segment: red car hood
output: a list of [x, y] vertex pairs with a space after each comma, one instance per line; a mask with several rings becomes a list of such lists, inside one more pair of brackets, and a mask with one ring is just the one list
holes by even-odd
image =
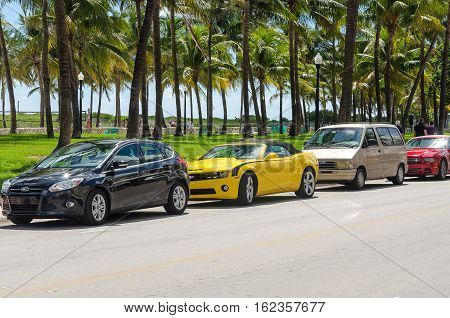
[[442, 149], [424, 148], [414, 148], [416, 149], [411, 149], [407, 151], [407, 156], [410, 157], [432, 157], [442, 152], [443, 151]]

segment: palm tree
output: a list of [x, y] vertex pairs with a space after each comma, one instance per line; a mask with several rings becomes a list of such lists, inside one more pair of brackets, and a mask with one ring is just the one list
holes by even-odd
[[250, 0], [244, 0], [243, 3], [242, 28], [242, 52], [243, 56], [242, 61], [242, 74], [243, 96], [244, 121], [243, 134], [243, 138], [250, 138], [252, 135], [252, 131], [250, 123], [249, 106], [248, 85], [250, 68], [249, 49], [249, 22]]
[[162, 103], [163, 99], [162, 76], [161, 48], [160, 29], [160, 0], [155, 0], [153, 16], [153, 46], [154, 68], [154, 76], [156, 95], [155, 101], [156, 105], [155, 119], [155, 123], [152, 135], [154, 139], [162, 139], [163, 116]]
[[172, 63], [174, 82], [174, 88], [176, 103], [177, 122], [176, 127], [175, 136], [182, 136], [182, 119], [181, 109], [179, 81], [177, 48], [176, 38], [175, 15], [176, 0], [171, 0], [169, 5], [170, 13], [170, 25], [172, 57]]
[[53, 138], [54, 136], [53, 125], [51, 109], [50, 98], [50, 78], [48, 62], [48, 58], [49, 54], [48, 50], [49, 42], [49, 31], [47, 15], [48, 7], [48, 0], [42, 0], [42, 48], [41, 63], [41, 67], [43, 86], [43, 102], [46, 116], [47, 138]]
[[444, 132], [444, 127], [447, 119], [445, 115], [447, 113], [445, 112], [447, 101], [447, 93], [448, 95], [447, 88], [448, 77], [449, 71], [448, 73], [449, 56], [450, 34], [450, 2], [449, 0], [448, 7], [445, 36], [444, 39], [444, 46], [442, 54], [442, 62], [440, 92], [440, 96], [439, 119], [439, 125], [438, 129], [441, 134]]
[[352, 98], [354, 58], [356, 32], [358, 12], [359, 0], [347, 0], [347, 12], [346, 25], [345, 38], [344, 61], [344, 66], [342, 78], [342, 92], [340, 106], [339, 120], [343, 122], [347, 120], [350, 114], [350, 108], [352, 104]]
[[67, 145], [70, 143], [72, 116], [71, 107], [70, 67], [69, 54], [69, 43], [65, 20], [65, 5], [63, 0], [55, 0], [55, 19], [57, 42], [59, 73], [59, 85], [60, 105], [61, 109], [60, 114], [60, 134], [58, 143], [56, 149]]
[[[127, 138], [139, 138], [139, 100], [143, 76], [143, 72], [145, 65], [145, 61], [148, 42], [150, 35], [151, 25], [154, 8], [154, 0], [147, 0], [147, 1], [144, 19], [141, 29], [139, 33], [139, 38], [136, 55], [134, 63], [133, 77], [132, 79], [130, 97], [127, 133]], [[158, 7], [158, 17], [159, 15], [159, 5]]]
[[5, 74], [9, 97], [10, 107], [11, 122], [10, 129], [10, 134], [15, 134], [17, 126], [16, 117], [15, 99], [13, 87], [13, 79], [12, 79], [7, 48], [6, 43], [3, 27], [2, 19], [0, 17], [0, 48]]

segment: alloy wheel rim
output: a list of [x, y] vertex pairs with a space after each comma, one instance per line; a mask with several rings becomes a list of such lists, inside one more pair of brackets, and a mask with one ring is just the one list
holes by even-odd
[[358, 182], [360, 186], [363, 186], [364, 184], [364, 175], [363, 171], [360, 170], [358, 174]]
[[252, 202], [254, 193], [253, 180], [253, 178], [249, 176], [247, 179], [246, 190], [247, 198], [248, 202]]
[[399, 176], [399, 180], [402, 181], [403, 181], [404, 177], [404, 171], [403, 167], [400, 167], [399, 170], [398, 174]]
[[96, 194], [93, 199], [92, 202], [91, 208], [92, 210], [92, 214], [93, 218], [97, 221], [101, 221], [105, 217], [106, 211], [106, 202], [104, 198], [101, 194]]
[[309, 196], [313, 194], [315, 189], [315, 181], [313, 173], [311, 171], [307, 171], [304, 176], [304, 188], [307, 195]]
[[445, 177], [447, 174], [447, 167], [445, 162], [444, 161], [441, 165], [440, 169], [442, 170], [440, 172], [442, 177]]
[[184, 189], [182, 186], [178, 186], [174, 189], [173, 194], [173, 201], [174, 205], [177, 210], [181, 210], [185, 207], [186, 203], [186, 194]]

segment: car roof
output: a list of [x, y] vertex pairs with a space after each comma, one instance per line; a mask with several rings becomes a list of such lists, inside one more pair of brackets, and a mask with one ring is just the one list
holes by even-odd
[[285, 142], [277, 140], [267, 139], [243, 139], [245, 140], [230, 143], [222, 145], [217, 145], [219, 146], [232, 145], [246, 145], [253, 144], [255, 145], [260, 144], [268, 146], [274, 145], [278, 146], [282, 146], [286, 148], [292, 153], [296, 153], [300, 152], [299, 150], [295, 148], [292, 144]]
[[135, 142], [145, 142], [157, 144], [161, 144], [161, 142], [153, 140], [139, 139], [96, 139], [98, 140], [93, 140], [78, 142], [81, 143], [89, 143], [99, 145], [115, 145], [119, 146], [120, 145], [131, 144]]
[[374, 128], [385, 127], [389, 128], [396, 127], [395, 125], [387, 123], [342, 123], [344, 124], [340, 124], [325, 126], [321, 128], [366, 128], [370, 127]]
[[450, 139], [450, 136], [446, 135], [428, 135], [424, 136], [420, 136], [412, 138], [414, 139], [418, 139], [435, 138], [445, 138]]

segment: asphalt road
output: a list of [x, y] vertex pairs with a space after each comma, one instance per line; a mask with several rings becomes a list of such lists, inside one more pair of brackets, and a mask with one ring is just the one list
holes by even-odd
[[259, 198], [252, 207], [241, 208], [229, 203], [213, 202], [190, 203], [188, 214], [169, 218], [158, 208], [131, 214], [114, 216], [105, 226], [94, 228], [81, 226], [65, 221], [38, 221], [26, 227], [13, 226], [4, 219], [0, 220], [0, 296], [19, 297], [302, 297], [450, 297], [450, 179], [444, 182], [409, 179], [405, 185], [396, 187], [387, 182], [371, 182], [364, 192], [351, 192], [340, 186], [321, 186], [312, 200], [303, 201], [290, 194]]

